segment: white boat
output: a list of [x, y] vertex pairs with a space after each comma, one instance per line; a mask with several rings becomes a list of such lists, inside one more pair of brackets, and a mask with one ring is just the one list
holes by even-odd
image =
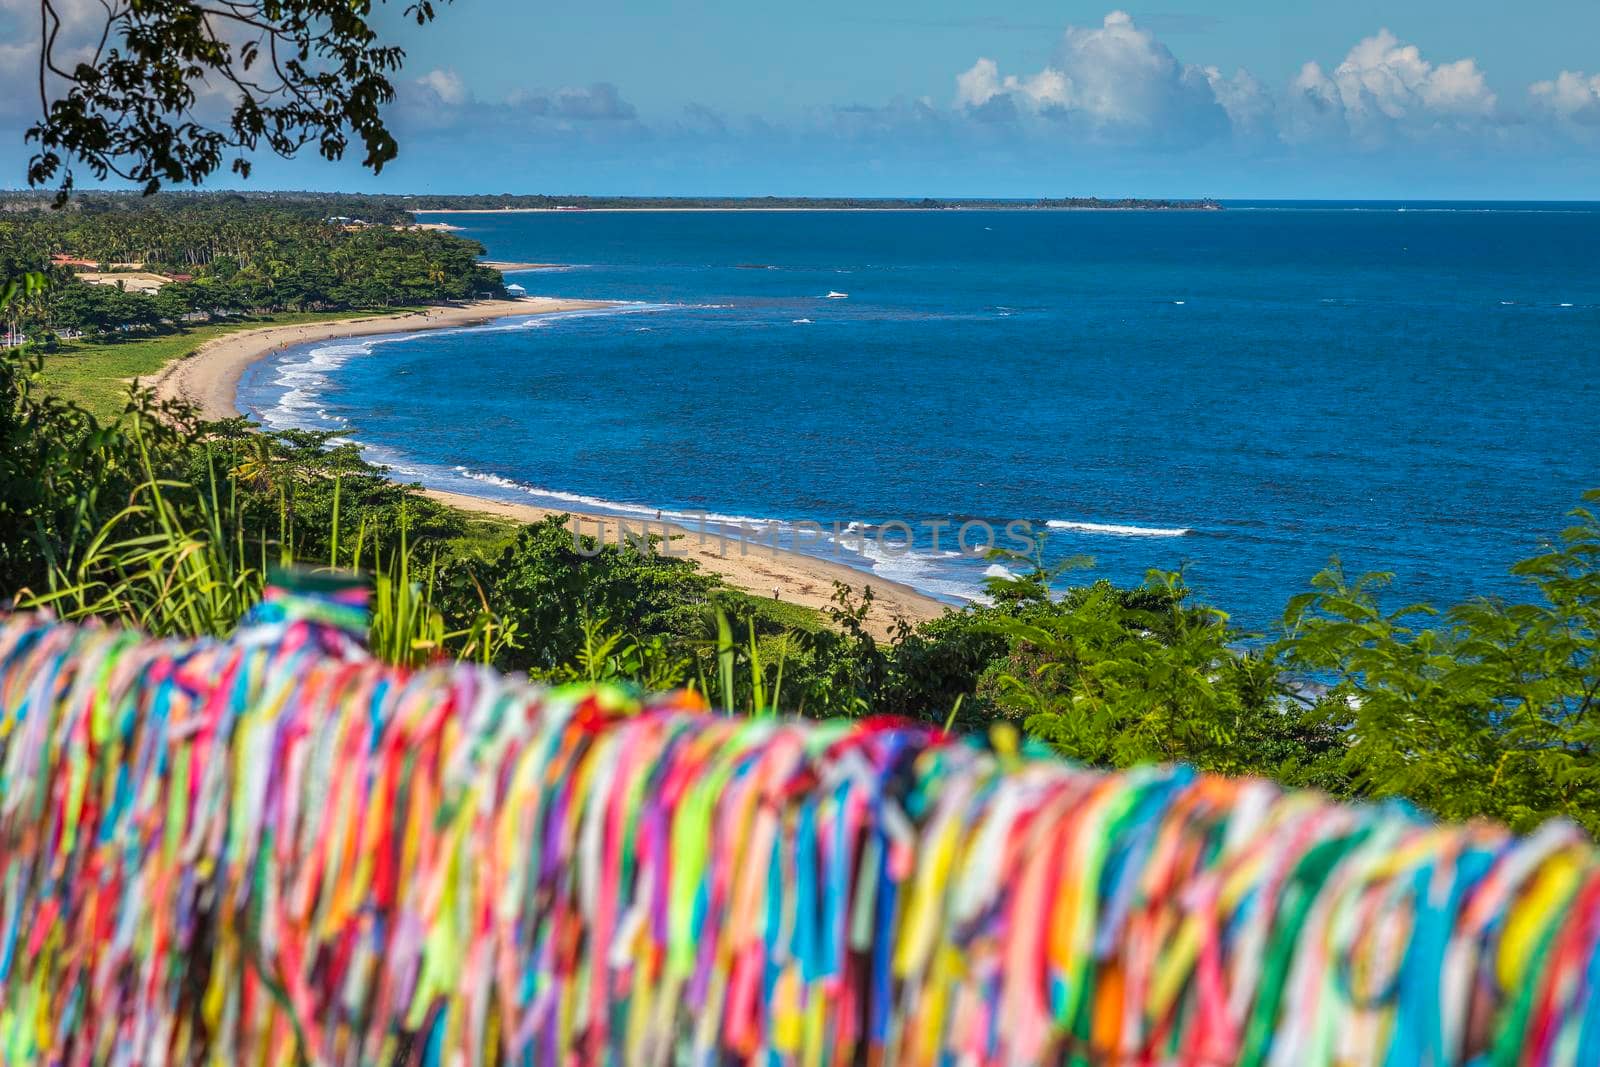
[[849, 294], [842, 292], [830, 290], [826, 295], [825, 299], [847, 299]]

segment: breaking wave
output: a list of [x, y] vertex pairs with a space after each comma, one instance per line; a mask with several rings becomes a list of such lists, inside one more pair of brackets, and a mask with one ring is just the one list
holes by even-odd
[[1066, 530], [1089, 534], [1128, 537], [1182, 537], [1192, 533], [1191, 528], [1177, 527], [1149, 527], [1126, 524], [1111, 524], [1065, 520], [1048, 520], [1046, 524], [1048, 528]]

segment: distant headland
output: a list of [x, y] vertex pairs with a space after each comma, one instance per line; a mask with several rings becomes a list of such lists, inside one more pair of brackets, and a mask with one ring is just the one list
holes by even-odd
[[[167, 190], [148, 198], [135, 191], [80, 190], [65, 210], [95, 214], [190, 206], [224, 207], [230, 204], [269, 206], [315, 218], [354, 224], [412, 225], [415, 214], [431, 212], [503, 213], [507, 212], [632, 211], [936, 211], [987, 210], [1044, 211], [1222, 211], [1224, 206], [1213, 198], [1185, 199], [1073, 197], [1008, 198], [925, 198], [674, 196], [602, 196], [530, 194], [386, 194], [280, 190]], [[0, 215], [50, 210], [53, 193], [38, 190], [0, 190]], [[448, 230], [448, 224], [433, 223], [427, 228]]]
[[514, 211], [580, 211], [667, 210], [702, 211], [755, 210], [784, 211], [821, 210], [1005, 210], [1220, 211], [1223, 205], [1213, 199], [1174, 199], [1075, 197], [1016, 199], [885, 198], [820, 197], [738, 197], [704, 196], [686, 197], [501, 195], [420, 195], [403, 198], [412, 211], [491, 212]]

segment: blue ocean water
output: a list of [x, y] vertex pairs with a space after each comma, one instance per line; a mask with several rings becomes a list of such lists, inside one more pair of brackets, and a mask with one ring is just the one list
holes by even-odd
[[[792, 543], [798, 521], [818, 522], [830, 535], [803, 545], [953, 600], [977, 594], [988, 562], [953, 551], [953, 526], [969, 520], [1047, 524], [1049, 553], [1092, 555], [1095, 575], [1137, 582], [1148, 568], [1187, 566], [1190, 583], [1246, 627], [1269, 628], [1287, 600], [1336, 554], [1350, 570], [1393, 570], [1397, 596], [1445, 602], [1518, 590], [1506, 568], [1555, 534], [1584, 489], [1600, 485], [1600, 204], [1233, 204], [1221, 212], [734, 212], [439, 214], [500, 259], [572, 265], [511, 277], [538, 294], [628, 301], [623, 309], [287, 350], [249, 372], [240, 400], [270, 425], [333, 429], [369, 445], [373, 458], [434, 486], [632, 515], [693, 512], [761, 521], [761, 535]], [[949, 522], [935, 551], [929, 522]]]

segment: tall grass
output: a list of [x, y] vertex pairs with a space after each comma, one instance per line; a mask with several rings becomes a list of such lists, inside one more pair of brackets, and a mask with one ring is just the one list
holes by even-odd
[[[129, 503], [54, 563], [47, 592], [20, 596], [19, 607], [52, 609], [65, 619], [113, 618], [155, 636], [227, 636], [261, 599], [271, 570], [296, 565], [295, 529], [281, 490], [277, 536], [246, 537], [248, 525], [234, 479], [220, 478], [210, 454], [203, 486], [157, 477], [136, 419], [132, 431], [138, 441], [144, 478], [131, 495]], [[397, 547], [385, 554], [380, 537], [363, 522], [356, 534], [354, 559], [372, 558], [369, 648], [385, 661], [413, 667], [446, 656], [487, 662], [515, 640], [515, 627], [499, 620], [478, 588], [479, 609], [468, 624], [451, 629], [439, 604], [437, 555], [422, 563], [409, 542], [408, 520], [402, 509]], [[353, 573], [339, 566], [341, 482], [335, 478], [329, 559], [319, 572]]]
[[[451, 620], [442, 605], [440, 554], [435, 547], [424, 554], [412, 543], [408, 512], [400, 508], [397, 531], [374, 530], [364, 518], [349, 540], [342, 525], [342, 479], [334, 476], [330, 528], [315, 541], [329, 546], [325, 563], [301, 559], [286, 489], [279, 487], [276, 534], [250, 533], [241, 486], [263, 461], [249, 456], [220, 475], [216, 456], [209, 451], [201, 485], [158, 476], [136, 415], [131, 424], [143, 475], [124, 506], [96, 529], [86, 522], [81, 536], [51, 564], [47, 591], [19, 596], [20, 608], [49, 608], [65, 619], [109, 618], [156, 636], [227, 636], [262, 598], [271, 572], [301, 565], [322, 573], [357, 573], [338, 560], [369, 561], [369, 649], [384, 661], [412, 667], [448, 657], [490, 664], [519, 641], [516, 624], [500, 616], [470, 571], [476, 600], [469, 616]], [[663, 638], [640, 639], [612, 627], [607, 618], [583, 618], [583, 644], [572, 662], [541, 674], [549, 682], [625, 681], [651, 691], [691, 684], [731, 714], [768, 715], [781, 704], [788, 637], [760, 641], [751, 618], [747, 640], [738, 640], [726, 612], [715, 614], [715, 634], [693, 657], [673, 650]], [[701, 659], [708, 654], [716, 666], [709, 683]]]
[[[731, 622], [726, 612], [719, 609], [715, 614], [715, 637], [703, 643], [696, 658], [697, 680], [690, 688], [698, 688], [726, 715], [742, 714], [753, 717], [773, 716], [781, 706], [784, 666], [790, 651], [791, 634], [787, 632], [771, 640], [767, 648], [775, 654], [771, 675], [753, 619], [747, 619], [748, 635], [744, 641], [736, 640]], [[715, 665], [715, 672], [708, 679], [703, 662], [707, 655]]]
[[156, 636], [225, 636], [261, 597], [269, 563], [292, 563], [292, 540], [283, 519], [277, 543], [262, 538], [251, 544], [246, 541], [241, 504], [229, 481], [225, 490], [219, 484], [214, 463], [208, 463], [207, 485], [200, 487], [156, 476], [137, 419], [133, 427], [145, 476], [126, 505], [81, 543], [72, 544], [51, 569], [49, 593], [21, 598], [20, 607], [50, 607], [64, 618], [113, 617]]
[[[409, 541], [409, 518], [402, 508], [398, 546], [385, 558], [377, 538], [372, 538], [372, 587], [369, 647], [374, 654], [391, 663], [416, 666], [453, 654], [456, 659], [491, 663], [500, 649], [515, 646], [516, 627], [501, 620], [491, 607], [481, 587], [475, 585], [480, 607], [468, 625], [449, 630], [444, 613], [437, 607], [439, 570], [437, 551], [431, 553], [423, 569]], [[337, 519], [339, 494], [336, 486], [330, 567], [335, 569], [338, 549]], [[368, 531], [364, 522], [358, 531], [354, 559], [361, 560]]]

